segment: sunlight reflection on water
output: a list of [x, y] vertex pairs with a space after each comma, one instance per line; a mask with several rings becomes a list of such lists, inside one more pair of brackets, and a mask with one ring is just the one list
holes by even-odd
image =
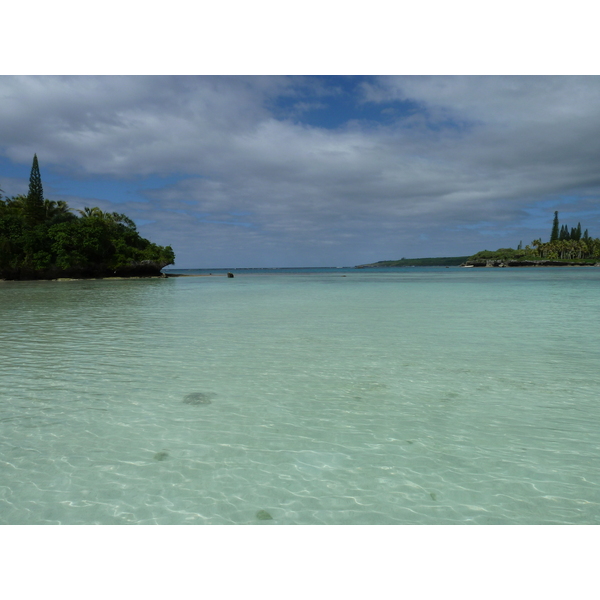
[[598, 523], [600, 502], [598, 376], [600, 329], [598, 325], [600, 272], [596, 269], [502, 270], [406, 269], [381, 273], [349, 270], [299, 274], [236, 274], [236, 278], [210, 277], [158, 280], [1, 283], [0, 288], [0, 375], [2, 383], [0, 411], [0, 522], [4, 524], [57, 523], [150, 524], [387, 524]]

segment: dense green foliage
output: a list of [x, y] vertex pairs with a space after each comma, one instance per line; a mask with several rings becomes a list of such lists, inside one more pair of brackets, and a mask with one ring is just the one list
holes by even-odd
[[537, 239], [523, 249], [502, 248], [496, 251], [482, 251], [470, 257], [469, 261], [493, 260], [504, 261], [535, 261], [544, 260], [574, 262], [579, 261], [583, 264], [597, 262], [600, 257], [600, 239], [590, 237], [587, 228], [582, 235], [580, 223], [571, 229], [566, 225], [559, 227], [558, 210], [555, 213], [549, 242], [544, 243], [541, 239]]
[[470, 257], [469, 260], [535, 260], [539, 258], [528, 245], [525, 249], [501, 248], [495, 251], [484, 250], [477, 253]]
[[37, 159], [34, 155], [28, 195], [3, 198], [0, 194], [0, 279], [42, 279], [60, 277], [98, 277], [114, 275], [123, 276], [157, 274], [162, 267], [173, 263], [175, 258], [172, 248], [158, 246], [140, 236], [133, 221], [123, 214], [102, 212], [99, 208], [85, 208], [77, 217], [64, 201], [51, 201], [44, 198]]
[[538, 259], [542, 259], [553, 260], [557, 259], [566, 260], [575, 260], [600, 259], [600, 239], [587, 237], [587, 239], [576, 240], [576, 239], [559, 239], [553, 242], [542, 243], [540, 239], [532, 241]]

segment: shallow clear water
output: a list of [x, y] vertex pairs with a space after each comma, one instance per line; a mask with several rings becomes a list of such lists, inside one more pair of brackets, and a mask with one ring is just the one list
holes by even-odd
[[600, 522], [600, 269], [463, 269], [407, 268], [394, 270], [238, 271], [234, 280], [223, 276], [121, 281], [0, 282], [0, 524], [530, 524], [594, 524]]

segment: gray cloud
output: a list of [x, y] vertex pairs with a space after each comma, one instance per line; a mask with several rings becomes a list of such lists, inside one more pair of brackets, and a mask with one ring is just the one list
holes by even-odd
[[[304, 112], [323, 109], [340, 97], [344, 90], [321, 79], [272, 77], [1, 77], [0, 82], [0, 134], [2, 153], [12, 160], [27, 163], [35, 151], [43, 164], [70, 178], [107, 177], [130, 179], [177, 173], [181, 179], [142, 192], [147, 202], [124, 203], [113, 208], [143, 222], [139, 229], [158, 243], [173, 243], [181, 266], [348, 264], [404, 256], [467, 254], [486, 246], [511, 245], [546, 234], [545, 228], [556, 208], [578, 221], [578, 211], [585, 211], [585, 224], [595, 236], [600, 234], [598, 205], [593, 202], [600, 189], [600, 79], [596, 77], [381, 77], [362, 82], [356, 102], [387, 115], [382, 123], [354, 119], [332, 130], [302, 122]], [[409, 101], [416, 109], [406, 111], [394, 103]], [[111, 203], [99, 201], [101, 209]]]

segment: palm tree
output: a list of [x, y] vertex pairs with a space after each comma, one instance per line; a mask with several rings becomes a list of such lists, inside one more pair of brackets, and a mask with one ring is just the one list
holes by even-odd
[[541, 239], [542, 238], [533, 240], [532, 245], [533, 246], [540, 257], [543, 257], [542, 248], [543, 245]]
[[78, 210], [82, 217], [87, 218], [92, 218], [96, 217], [103, 218], [104, 214], [100, 208], [96, 207], [90, 208], [85, 206], [83, 210]]
[[122, 214], [115, 212], [110, 213], [104, 213], [105, 219], [117, 225], [123, 225], [131, 229], [136, 230], [136, 226], [132, 219], [131, 219], [124, 214]]
[[44, 209], [45, 219], [49, 221], [57, 217], [62, 216], [69, 214], [71, 210], [68, 206], [66, 202], [62, 200], [56, 201], [45, 199], [44, 202]]

